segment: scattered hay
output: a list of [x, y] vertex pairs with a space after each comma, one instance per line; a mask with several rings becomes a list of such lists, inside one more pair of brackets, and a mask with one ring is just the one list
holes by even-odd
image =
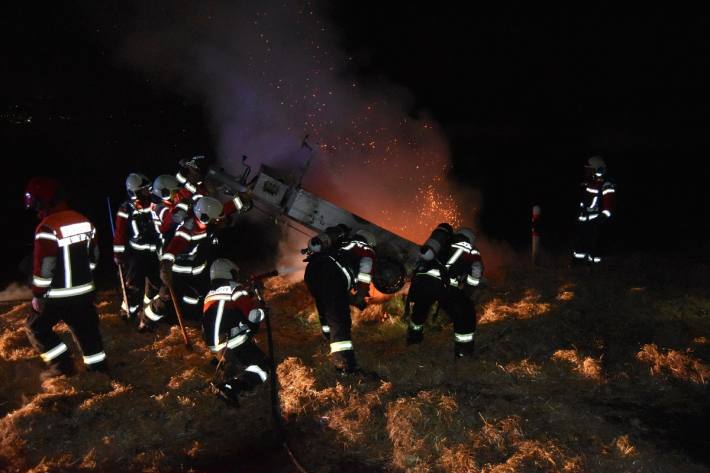
[[312, 368], [306, 367], [300, 359], [296, 357], [289, 357], [282, 361], [277, 368], [277, 373], [281, 386], [279, 391], [281, 404], [281, 409], [283, 414], [286, 418], [303, 412], [310, 405], [316, 400], [316, 392], [315, 388], [316, 381]]
[[575, 348], [568, 350], [558, 350], [552, 355], [551, 359], [557, 361], [564, 361], [574, 365], [574, 371], [578, 372], [582, 377], [599, 382], [604, 381], [600, 360], [590, 357], [582, 357]]
[[653, 376], [661, 376], [665, 375], [674, 378], [698, 384], [707, 384], [710, 374], [710, 366], [691, 356], [692, 350], [688, 349], [684, 352], [668, 349], [663, 354], [656, 344], [647, 344], [642, 346], [640, 350], [636, 355], [636, 359], [642, 362], [650, 365], [650, 371]]
[[529, 319], [543, 315], [549, 312], [551, 304], [547, 302], [541, 302], [541, 295], [534, 291], [529, 289], [525, 291], [525, 296], [520, 301], [512, 303], [507, 303], [500, 298], [495, 298], [483, 305], [482, 313], [478, 321], [481, 324], [492, 323], [511, 318], [520, 320]]
[[531, 377], [535, 377], [539, 375], [541, 371], [542, 367], [538, 363], [533, 362], [526, 358], [520, 361], [516, 362], [510, 362], [503, 366], [502, 365], [498, 365], [503, 371], [509, 374], [520, 376]]
[[560, 302], [568, 302], [574, 299], [575, 295], [574, 289], [575, 285], [571, 283], [563, 284], [559, 289], [555, 299]]
[[620, 456], [625, 457], [632, 457], [637, 455], [637, 451], [635, 447], [631, 442], [628, 435], [623, 435], [614, 439], [613, 445], [616, 451]]

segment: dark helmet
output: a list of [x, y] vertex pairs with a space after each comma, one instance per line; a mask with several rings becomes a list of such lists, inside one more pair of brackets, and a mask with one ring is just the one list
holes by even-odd
[[603, 176], [606, 172], [606, 165], [604, 160], [599, 155], [595, 155], [588, 159], [588, 163], [587, 167], [591, 168], [596, 176], [599, 177]]
[[30, 179], [26, 186], [24, 198], [25, 208], [29, 210], [47, 210], [51, 208], [56, 204], [61, 201], [61, 190], [59, 181], [51, 177], [41, 177], [37, 176]]

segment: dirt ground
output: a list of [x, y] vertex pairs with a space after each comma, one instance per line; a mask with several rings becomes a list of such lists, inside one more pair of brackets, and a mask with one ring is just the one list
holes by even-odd
[[[710, 267], [697, 261], [637, 254], [594, 271], [557, 265], [533, 270], [523, 265], [499, 275], [479, 294], [475, 358], [454, 363], [451, 325], [442, 311], [426, 325], [423, 345], [406, 347], [402, 294], [360, 312], [353, 308], [353, 338], [360, 364], [381, 378], [340, 378], [331, 370], [312, 302], [303, 284], [273, 278], [266, 286], [271, 307], [282, 406], [289, 447], [308, 472], [406, 471], [411, 472], [710, 472], [710, 407], [708, 387], [710, 376]], [[114, 291], [98, 293], [97, 304], [111, 370], [110, 376], [85, 372], [40, 383], [41, 362], [28, 343], [22, 327], [30, 304], [0, 302], [0, 471], [15, 472], [297, 471], [275, 437], [267, 386], [236, 408], [228, 407], [208, 392], [207, 385], [215, 371], [195, 321], [187, 328], [195, 346], [191, 353], [183, 347], [179, 330], [162, 325], [156, 333], [140, 334], [118, 318], [119, 295]], [[71, 343], [70, 333], [60, 324], [61, 336]], [[265, 346], [265, 332], [256, 337]], [[76, 361], [81, 356], [72, 341]]]

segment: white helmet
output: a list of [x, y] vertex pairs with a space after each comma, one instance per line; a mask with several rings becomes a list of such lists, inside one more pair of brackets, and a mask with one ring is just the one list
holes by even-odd
[[125, 182], [126, 188], [128, 194], [131, 198], [135, 198], [137, 193], [142, 190], [150, 190], [150, 182], [148, 178], [144, 175], [139, 173], [130, 173], [127, 178]]
[[220, 201], [212, 197], [200, 197], [193, 207], [193, 211], [196, 217], [203, 223], [209, 223], [213, 221], [221, 215], [224, 207]]
[[152, 193], [156, 196], [164, 200], [169, 199], [173, 193], [180, 190], [181, 186], [178, 180], [172, 175], [165, 174], [157, 177], [152, 184]]
[[471, 229], [467, 227], [460, 227], [456, 232], [457, 235], [461, 235], [462, 236], [472, 245], [474, 244], [475, 240], [475, 235], [472, 229]]
[[238, 266], [230, 260], [225, 258], [218, 258], [212, 263], [210, 269], [210, 280], [222, 279], [227, 280], [236, 280], [240, 270]]
[[376, 246], [376, 239], [374, 235], [369, 231], [364, 229], [360, 229], [355, 232], [354, 237], [361, 237], [354, 239], [362, 240], [372, 247]]

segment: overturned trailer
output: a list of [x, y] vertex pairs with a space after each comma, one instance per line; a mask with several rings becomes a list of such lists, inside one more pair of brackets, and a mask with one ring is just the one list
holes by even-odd
[[306, 166], [296, 172], [288, 172], [262, 163], [256, 176], [250, 179], [251, 169], [244, 158], [236, 175], [227, 173], [221, 168], [211, 167], [207, 174], [207, 180], [220, 191], [228, 195], [238, 192], [247, 194], [251, 197], [253, 206], [263, 213], [277, 218], [290, 225], [295, 224], [308, 234], [314, 235], [323, 231], [328, 227], [343, 223], [355, 231], [362, 229], [367, 230], [376, 236], [378, 258], [373, 277], [373, 285], [381, 292], [389, 294], [399, 291], [413, 271], [418, 257], [418, 245], [344, 209], [302, 188], [301, 182], [313, 152], [305, 143], [296, 159], [305, 160]]

